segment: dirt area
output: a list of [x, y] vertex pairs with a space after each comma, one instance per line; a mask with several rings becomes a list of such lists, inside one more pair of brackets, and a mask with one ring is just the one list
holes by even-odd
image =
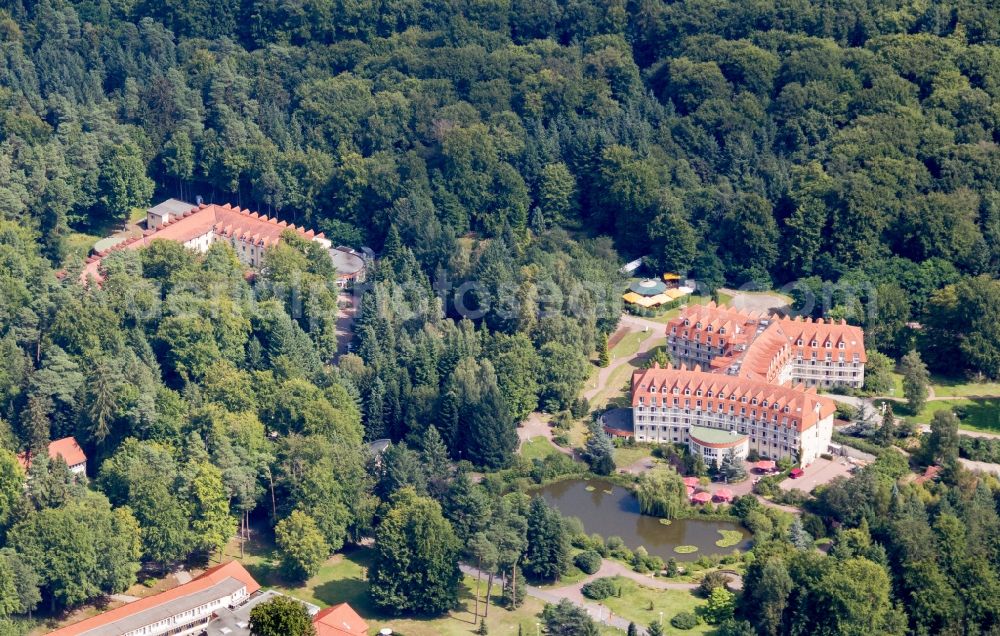
[[769, 312], [777, 310], [786, 310], [789, 306], [791, 298], [777, 293], [744, 291], [723, 288], [718, 290], [720, 297], [730, 297], [728, 304], [738, 309], [749, 311], [764, 311]]
[[787, 478], [778, 485], [782, 490], [789, 491], [796, 489], [809, 493], [817, 486], [825, 484], [838, 477], [849, 477], [852, 466], [845, 458], [830, 460], [819, 458], [804, 469], [804, 475], [796, 479]]

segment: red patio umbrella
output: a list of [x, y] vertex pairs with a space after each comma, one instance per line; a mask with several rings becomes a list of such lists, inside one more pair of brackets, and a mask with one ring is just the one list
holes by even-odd
[[776, 463], [772, 460], [761, 460], [756, 462], [754, 466], [757, 470], [764, 471], [773, 471], [776, 467]]
[[687, 486], [691, 487], [695, 487], [699, 486], [700, 481], [698, 477], [683, 477], [683, 483]]
[[720, 501], [727, 502], [731, 501], [733, 498], [733, 493], [730, 489], [726, 488], [719, 488], [715, 493], [715, 498]]
[[691, 498], [692, 503], [704, 504], [709, 503], [712, 499], [712, 494], [705, 492], [701, 492], [694, 494]]

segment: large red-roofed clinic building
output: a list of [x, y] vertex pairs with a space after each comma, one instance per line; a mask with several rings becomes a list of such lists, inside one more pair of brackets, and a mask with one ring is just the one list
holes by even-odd
[[634, 371], [631, 384], [633, 432], [637, 441], [685, 444], [707, 462], [720, 461], [727, 453], [743, 460], [751, 451], [771, 459], [790, 457], [806, 466], [828, 450], [832, 436], [835, 402], [817, 393], [817, 387], [863, 386], [866, 359], [862, 329], [845, 322], [790, 318], [708, 304], [689, 307], [666, 325], [667, 347], [677, 366], [659, 367]]

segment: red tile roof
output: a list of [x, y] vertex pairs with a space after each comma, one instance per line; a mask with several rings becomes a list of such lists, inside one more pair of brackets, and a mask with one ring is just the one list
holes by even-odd
[[682, 339], [718, 346], [719, 341], [725, 341], [724, 349], [727, 355], [733, 350], [741, 348], [753, 339], [759, 323], [767, 315], [755, 312], [746, 312], [710, 302], [705, 305], [690, 305], [679, 315], [667, 323], [666, 332], [668, 336], [673, 334]]
[[779, 318], [780, 324], [794, 351], [802, 353], [804, 359], [810, 359], [812, 353], [816, 353], [818, 359], [823, 360], [826, 352], [830, 352], [835, 360], [842, 352], [846, 361], [851, 362], [856, 353], [861, 363], [865, 363], [867, 359], [864, 344], [864, 334], [860, 327], [848, 324], [844, 321], [825, 321], [821, 318], [814, 321], [810, 318], [804, 320], [800, 317], [792, 318]]
[[226, 204], [196, 206], [182, 214], [172, 216], [169, 221], [158, 228], [147, 230], [142, 236], [130, 239], [89, 258], [80, 279], [85, 280], [88, 275], [100, 280], [100, 260], [113, 251], [124, 249], [137, 249], [148, 246], [154, 240], [168, 240], [184, 243], [212, 233], [220, 237], [231, 238], [265, 248], [277, 244], [284, 230], [292, 230], [306, 239], [325, 238], [323, 233], [317, 233], [259, 213]]
[[194, 593], [209, 589], [230, 578], [235, 579], [245, 584], [247, 597], [259, 590], [260, 586], [239, 562], [231, 561], [207, 570], [192, 581], [155, 595], [144, 598], [51, 632], [48, 636], [83, 636], [89, 631], [109, 625], [133, 615], [171, 602]]
[[726, 370], [738, 362], [740, 375], [774, 380], [782, 366], [798, 355], [808, 361], [815, 354], [817, 360], [824, 360], [828, 352], [836, 361], [842, 354], [845, 362], [853, 362], [855, 354], [861, 363], [867, 362], [863, 330], [845, 322], [811, 318], [770, 316], [757, 312], [749, 312], [713, 303], [702, 305], [691, 305], [667, 324], [666, 333], [684, 340], [717, 346], [720, 338], [727, 338], [723, 355], [712, 360], [709, 366], [718, 371]]
[[342, 603], [322, 610], [313, 617], [313, 624], [316, 630], [317, 636], [365, 636], [368, 632], [368, 624], [346, 603]]
[[[56, 440], [51, 442], [48, 447], [48, 454], [50, 459], [54, 459], [61, 456], [68, 466], [74, 466], [86, 462], [87, 458], [84, 452], [73, 436]], [[25, 453], [18, 454], [18, 460], [26, 471], [30, 468], [30, 456]]]
[[748, 415], [773, 422], [776, 415], [779, 422], [784, 418], [788, 418], [788, 426], [801, 432], [812, 427], [822, 419], [833, 414], [836, 409], [833, 400], [816, 394], [815, 389], [804, 389], [801, 385], [795, 386], [770, 384], [766, 380], [704, 372], [698, 367], [691, 371], [683, 365], [679, 368], [655, 365], [651, 368], [638, 370], [633, 373], [631, 387], [631, 401], [633, 408], [640, 405], [640, 398], [644, 398], [644, 404], [651, 404], [654, 396], [671, 402], [676, 398], [681, 406], [689, 399], [692, 408], [698, 410], [697, 403], [701, 401], [701, 410], [716, 412], [720, 405], [726, 408], [733, 407], [737, 413], [744, 407]]

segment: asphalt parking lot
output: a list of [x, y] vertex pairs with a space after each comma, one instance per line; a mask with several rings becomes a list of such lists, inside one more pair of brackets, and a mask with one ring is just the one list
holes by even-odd
[[840, 476], [849, 477], [852, 466], [845, 458], [837, 458], [830, 460], [819, 458], [804, 469], [804, 475], [796, 479], [787, 478], [780, 483], [779, 487], [787, 491], [798, 489], [808, 493], [816, 487], [827, 483]]

